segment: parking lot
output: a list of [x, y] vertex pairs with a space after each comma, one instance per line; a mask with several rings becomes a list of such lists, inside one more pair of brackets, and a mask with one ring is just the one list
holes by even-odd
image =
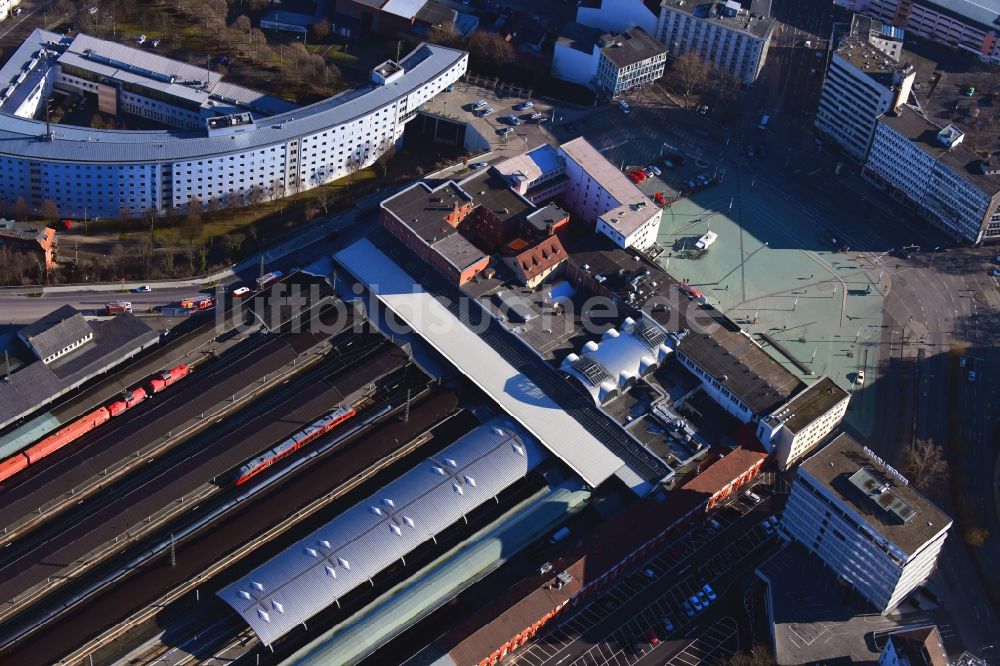
[[[509, 658], [507, 663], [537, 666], [556, 664], [599, 666], [606, 664], [662, 663], [693, 664], [697, 654], [709, 662], [723, 662], [740, 648], [737, 623], [727, 617], [730, 605], [743, 603], [739, 588], [746, 583], [746, 575], [782, 543], [773, 527], [764, 527], [767, 515], [778, 502], [773, 489], [759, 483], [754, 490], [764, 498], [759, 504], [738, 495], [722, 511], [713, 511], [706, 522], [694, 525], [631, 574]], [[692, 609], [690, 600], [700, 596], [707, 602], [701, 610]]]

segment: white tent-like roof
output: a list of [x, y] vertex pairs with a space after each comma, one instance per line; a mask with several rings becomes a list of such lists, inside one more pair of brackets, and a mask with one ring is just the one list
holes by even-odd
[[543, 448], [511, 420], [497, 419], [478, 428], [403, 475], [247, 575], [216, 593], [243, 617], [266, 646], [298, 626], [424, 543], [477, 507], [520, 480], [547, 456]]

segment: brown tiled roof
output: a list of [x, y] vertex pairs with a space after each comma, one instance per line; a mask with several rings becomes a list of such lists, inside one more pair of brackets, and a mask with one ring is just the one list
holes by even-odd
[[533, 278], [556, 266], [567, 258], [566, 252], [557, 236], [552, 236], [536, 243], [518, 254], [513, 258], [527, 280]]

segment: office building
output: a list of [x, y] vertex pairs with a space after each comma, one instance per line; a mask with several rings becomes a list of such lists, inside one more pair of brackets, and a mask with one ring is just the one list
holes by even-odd
[[879, 20], [904, 29], [909, 33], [930, 39], [952, 47], [976, 54], [984, 61], [1000, 62], [1000, 4], [987, 0], [870, 0], [865, 10], [867, 14]]
[[826, 74], [815, 120], [816, 131], [822, 136], [838, 144], [846, 154], [860, 162], [866, 159], [875, 131], [878, 119], [881, 115], [907, 101], [915, 76], [915, 70], [910, 64], [900, 64], [867, 41], [855, 36], [847, 36], [834, 53]]
[[761, 419], [757, 428], [757, 436], [768, 452], [773, 454], [779, 470], [784, 472], [822, 441], [840, 425], [846, 412], [851, 395], [827, 377], [822, 377], [807, 389], [798, 394], [776, 411]]
[[914, 107], [904, 105], [880, 117], [868, 158], [863, 171], [864, 175], [894, 197], [958, 239], [974, 243], [993, 242], [1000, 240], [1000, 166], [966, 145], [964, 132], [953, 124], [943, 127], [931, 121]]
[[942, 637], [935, 624], [919, 628], [893, 631], [889, 635], [879, 660], [879, 666], [950, 666], [951, 662], [944, 647]]
[[643, 251], [655, 243], [663, 210], [652, 203], [646, 195], [587, 141], [581, 137], [560, 145], [558, 151], [564, 162], [568, 182], [564, 194], [564, 208], [577, 218], [595, 226], [597, 232], [606, 236], [621, 248], [635, 248]]
[[952, 521], [905, 480], [901, 475], [845, 434], [841, 435], [800, 464], [782, 520], [784, 531], [816, 555], [883, 614], [893, 609], [909, 594], [931, 576]]
[[696, 54], [717, 69], [736, 77], [745, 84], [755, 82], [765, 62], [775, 22], [762, 7], [766, 7], [768, 3], [754, 1], [747, 10], [737, 1], [699, 3], [693, 0], [663, 0], [656, 35], [657, 39], [664, 44], [672, 58], [691, 52]]
[[551, 71], [555, 77], [589, 87], [610, 98], [654, 82], [663, 75], [666, 61], [666, 49], [641, 28], [631, 28], [623, 34], [603, 33], [599, 30], [571, 22], [564, 29], [555, 44]]

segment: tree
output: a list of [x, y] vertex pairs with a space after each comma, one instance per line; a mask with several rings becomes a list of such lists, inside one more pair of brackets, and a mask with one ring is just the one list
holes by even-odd
[[710, 65], [697, 54], [692, 52], [681, 54], [674, 62], [671, 72], [671, 78], [677, 91], [683, 98], [685, 107], [689, 106], [691, 96], [701, 91], [708, 80], [710, 75]]
[[204, 231], [204, 225], [202, 219], [202, 205], [200, 200], [196, 197], [191, 197], [188, 202], [187, 208], [187, 212], [181, 223], [180, 230], [183, 237], [192, 242], [201, 237]]
[[989, 537], [989, 532], [986, 528], [978, 527], [967, 528], [964, 534], [964, 540], [970, 547], [979, 548], [985, 544]]
[[320, 186], [317, 191], [316, 196], [317, 203], [322, 207], [324, 215], [327, 215], [329, 212], [328, 208], [334, 197], [334, 193], [330, 187]]
[[502, 65], [512, 62], [516, 55], [513, 45], [500, 35], [479, 30], [472, 34], [468, 41], [468, 46], [471, 58], [479, 65], [493, 71], [499, 69]]
[[777, 662], [771, 655], [769, 651], [762, 645], [758, 645], [749, 651], [749, 653], [743, 652], [738, 653], [732, 656], [728, 662], [729, 666], [771, 666]]
[[27, 218], [28, 208], [24, 198], [19, 196], [15, 202], [10, 208], [10, 214], [15, 220]]
[[49, 222], [55, 222], [59, 220], [60, 215], [58, 207], [53, 200], [47, 198], [44, 199], [40, 208], [40, 217]]
[[326, 19], [322, 19], [311, 27], [310, 32], [314, 42], [321, 42], [328, 38], [331, 32], [330, 22]]
[[901, 471], [913, 485], [922, 491], [927, 492], [939, 487], [946, 480], [948, 473], [948, 465], [941, 447], [926, 439], [918, 439], [905, 451]]

